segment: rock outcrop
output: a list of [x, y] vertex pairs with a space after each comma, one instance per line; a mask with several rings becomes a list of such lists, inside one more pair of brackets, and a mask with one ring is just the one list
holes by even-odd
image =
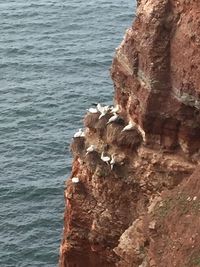
[[137, 11], [137, 17], [132, 27], [127, 30], [123, 41], [118, 48], [115, 56], [111, 73], [115, 86], [115, 99], [122, 107], [125, 114], [139, 124], [146, 133], [146, 142], [152, 147], [161, 147], [169, 149], [180, 149], [189, 154], [197, 152], [200, 146], [200, 113], [199, 64], [200, 59], [198, 55], [199, 51], [199, 22], [200, 16], [199, 12], [200, 2], [194, 1], [145, 0], [140, 2]]
[[[200, 158], [200, 78], [199, 74], [200, 58], [199, 54], [200, 50], [199, 28], [200, 22], [200, 2], [184, 0], [139, 0], [137, 10], [136, 17], [131, 28], [127, 29], [124, 39], [116, 51], [111, 70], [111, 74], [115, 89], [115, 104], [119, 105], [118, 115], [120, 119], [107, 124], [112, 114], [111, 110], [99, 120], [100, 113], [87, 113], [84, 120], [85, 130], [85, 137], [74, 138], [71, 148], [74, 158], [71, 177], [78, 177], [80, 182], [74, 184], [70, 178], [66, 183], [65, 196], [66, 207], [64, 221], [63, 239], [60, 249], [60, 267], [107, 267], [111, 266], [126, 267], [191, 267], [200, 265], [200, 169], [198, 165]], [[102, 151], [107, 156], [112, 157], [114, 161], [112, 166], [101, 160]], [[127, 131], [121, 131], [130, 121], [133, 127]], [[94, 145], [95, 150], [88, 153], [87, 149], [90, 145]]]

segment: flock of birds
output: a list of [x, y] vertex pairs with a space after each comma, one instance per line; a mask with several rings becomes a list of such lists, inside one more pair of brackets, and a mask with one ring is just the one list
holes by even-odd
[[[110, 156], [106, 156], [104, 152], [102, 152], [101, 155], [101, 160], [106, 163], [109, 164], [110, 164], [112, 170], [114, 165], [115, 164], [115, 160], [114, 155], [111, 155], [111, 158]], [[94, 145], [90, 145], [86, 150], [86, 155], [94, 151], [96, 151], [96, 146]]]
[[[118, 120], [122, 120], [119, 115], [120, 109], [119, 105], [113, 106], [107, 106], [109, 105], [103, 106], [99, 103], [97, 104], [93, 104], [97, 107], [92, 107], [86, 110], [90, 113], [93, 114], [101, 113], [100, 114], [98, 118], [99, 120], [107, 114], [109, 113], [113, 115], [108, 119], [107, 125], [113, 122], [117, 122]], [[101, 160], [107, 164], [110, 165], [112, 171], [113, 168], [115, 163], [116, 163], [114, 155], [108, 156], [103, 152], [101, 154]], [[135, 128], [136, 126], [136, 124], [131, 121], [129, 121], [128, 125], [125, 126], [122, 130], [122, 132], [131, 130]], [[74, 135], [73, 137], [76, 138], [85, 137], [85, 132], [81, 129], [79, 129]], [[86, 155], [94, 151], [96, 151], [96, 146], [92, 144], [86, 150]], [[77, 183], [79, 182], [79, 178], [77, 177], [73, 177], [72, 180], [73, 183]]]
[[[94, 107], [87, 109], [88, 112], [94, 114], [100, 113], [98, 119], [100, 119], [106, 115], [106, 114], [111, 113], [112, 115], [109, 119], [107, 123], [107, 124], [118, 121], [119, 120], [123, 120], [120, 117], [118, 113], [119, 113], [120, 109], [119, 105], [113, 106], [103, 106], [99, 103], [94, 105], [96, 105], [95, 109]], [[124, 131], [130, 130], [134, 128], [135, 128], [136, 124], [134, 122], [130, 121], [129, 121], [128, 125], [127, 125], [122, 129], [122, 133]], [[84, 131], [81, 130], [83, 129], [79, 129], [74, 135], [74, 138], [80, 137], [84, 137], [85, 135]]]

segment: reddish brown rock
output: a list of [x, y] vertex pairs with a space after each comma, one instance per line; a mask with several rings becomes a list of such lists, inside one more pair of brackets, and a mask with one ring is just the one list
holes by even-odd
[[143, 128], [146, 133], [148, 143], [154, 148], [156, 144], [162, 147], [173, 149], [179, 147], [186, 153], [193, 153], [198, 151], [200, 147], [200, 89], [199, 67], [200, 63], [198, 38], [199, 34], [200, 13], [198, 11], [200, 3], [197, 1], [141, 0], [137, 12], [137, 16], [131, 28], [127, 30], [122, 43], [117, 49], [113, 63], [111, 73], [113, 79], [116, 92], [115, 97], [116, 101], [121, 105], [127, 117], [130, 117]]
[[[84, 120], [86, 137], [75, 140], [71, 147], [74, 157], [72, 173], [66, 184], [65, 195], [65, 208], [63, 238], [60, 250], [60, 267], [115, 267], [194, 267], [200, 265], [200, 193], [200, 170], [197, 166], [200, 161], [200, 78], [199, 74], [200, 48], [199, 30], [200, 20], [200, 2], [196, 0], [141, 0], [138, 1], [137, 16], [131, 28], [127, 30], [121, 45], [117, 48], [111, 70], [111, 74], [115, 89], [115, 101], [120, 107], [120, 122], [107, 124], [110, 113], [99, 120], [99, 114], [87, 114]], [[116, 162], [111, 166], [102, 161], [101, 156], [102, 151]], [[131, 120], [135, 126], [129, 131], [122, 132], [123, 127]], [[92, 143], [95, 147], [95, 151], [86, 155], [86, 150]], [[72, 183], [71, 177], [79, 177], [79, 183]]]
[[122, 149], [131, 149], [133, 150], [137, 148], [142, 142], [142, 137], [138, 130], [135, 128], [134, 128], [131, 130], [122, 132], [124, 125], [114, 123], [107, 125], [106, 137], [106, 141], [109, 145], [110, 144], [117, 146]]

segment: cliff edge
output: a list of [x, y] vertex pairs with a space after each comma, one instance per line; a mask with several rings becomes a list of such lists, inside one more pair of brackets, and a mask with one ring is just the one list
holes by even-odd
[[[95, 108], [86, 114], [84, 120], [85, 132], [72, 140], [71, 149], [74, 157], [71, 176], [66, 182], [65, 197], [65, 207], [63, 238], [60, 248], [60, 267], [171, 267], [191, 267], [200, 266], [200, 169], [198, 165], [200, 160], [200, 45], [200, 2], [196, 0], [138, 0], [136, 16], [132, 26], [126, 31], [124, 39], [116, 51], [111, 70], [111, 76], [113, 80], [115, 89], [115, 107], [108, 107], [105, 113], [105, 107]], [[115, 120], [108, 122], [112, 116], [116, 116]], [[111, 161], [106, 162], [107, 156]], [[74, 176], [79, 179], [73, 181]]]

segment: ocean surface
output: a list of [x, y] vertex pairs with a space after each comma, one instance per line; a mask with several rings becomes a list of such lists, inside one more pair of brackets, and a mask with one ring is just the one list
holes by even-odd
[[70, 173], [71, 163], [71, 156], [69, 152], [69, 144], [74, 133], [82, 124], [83, 115], [92, 102], [111, 103], [113, 96], [113, 89], [112, 82], [109, 76], [109, 69], [115, 49], [120, 44], [126, 28], [131, 24], [135, 7], [135, 0], [101, 0], [97, 1], [63, 0], [10, 0], [6, 1], [0, 0], [0, 18], [1, 22], [0, 31], [0, 267], [50, 267], [57, 266], [60, 243], [63, 225], [64, 199], [64, 182]]

